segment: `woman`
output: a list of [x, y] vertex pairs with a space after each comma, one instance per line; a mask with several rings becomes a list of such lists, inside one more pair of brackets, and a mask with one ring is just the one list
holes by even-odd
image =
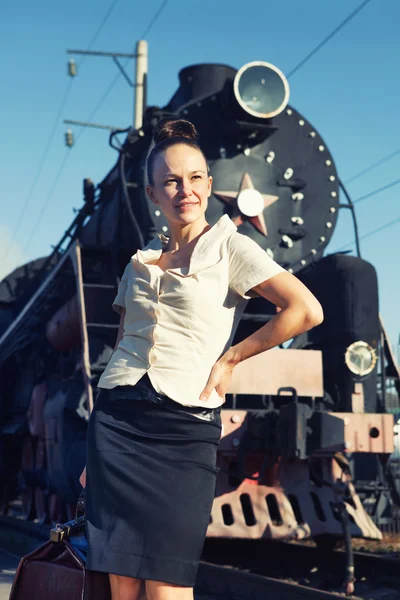
[[[170, 238], [160, 235], [132, 257], [125, 270], [113, 306], [120, 314], [120, 325], [115, 350], [99, 382], [101, 391], [89, 420], [87, 439], [87, 477], [86, 530], [89, 546], [87, 568], [109, 573], [113, 600], [135, 600], [139, 595], [141, 581], [145, 580], [148, 600], [193, 600], [193, 588], [211, 511], [216, 479], [216, 453], [221, 433], [220, 411], [235, 365], [249, 357], [269, 349], [321, 323], [323, 318], [320, 304], [301, 282], [278, 265], [253, 241], [240, 233], [226, 214], [211, 228], [205, 218], [212, 180], [193, 125], [186, 120], [167, 120], [158, 124], [154, 147], [148, 158], [148, 196], [163, 213], [168, 223]], [[240, 343], [231, 347], [233, 336], [248, 299], [257, 294], [274, 303], [279, 311], [273, 319]], [[82, 486], [86, 483], [85, 470], [81, 477]]]

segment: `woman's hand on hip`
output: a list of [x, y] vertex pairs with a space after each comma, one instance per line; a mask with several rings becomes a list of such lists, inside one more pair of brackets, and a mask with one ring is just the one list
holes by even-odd
[[204, 389], [200, 395], [200, 400], [207, 401], [213, 390], [215, 389], [219, 396], [223, 397], [224, 399], [231, 381], [233, 369], [235, 365], [222, 357], [214, 364], [207, 383]]

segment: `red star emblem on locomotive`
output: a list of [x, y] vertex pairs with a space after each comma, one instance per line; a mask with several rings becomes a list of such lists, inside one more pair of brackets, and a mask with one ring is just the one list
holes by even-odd
[[236, 226], [241, 225], [245, 220], [250, 221], [256, 229], [266, 236], [268, 235], [267, 227], [263, 213], [264, 209], [270, 206], [279, 199], [279, 197], [267, 194], [262, 194], [256, 190], [249, 174], [245, 172], [242, 178], [239, 190], [238, 192], [230, 191], [214, 191], [214, 196], [225, 202], [234, 208], [234, 212], [232, 219]]

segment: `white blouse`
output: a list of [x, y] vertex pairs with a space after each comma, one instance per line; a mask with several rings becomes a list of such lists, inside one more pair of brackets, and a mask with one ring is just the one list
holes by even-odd
[[99, 381], [98, 387], [111, 389], [119, 385], [133, 385], [147, 372], [155, 390], [184, 405], [214, 408], [223, 404], [224, 400], [214, 389], [207, 401], [200, 401], [200, 395], [206, 385], [213, 365], [230, 347], [241, 316], [249, 299], [258, 295], [250, 289], [283, 271], [282, 267], [272, 260], [260, 246], [248, 237], [239, 233], [228, 215], [223, 215], [213, 227], [201, 235], [192, 252], [189, 267], [171, 268], [164, 271], [154, 263], [161, 257], [163, 245], [169, 240], [160, 233], [143, 249], [134, 253], [124, 272], [112, 307], [119, 313], [119, 307], [125, 307], [124, 334]]

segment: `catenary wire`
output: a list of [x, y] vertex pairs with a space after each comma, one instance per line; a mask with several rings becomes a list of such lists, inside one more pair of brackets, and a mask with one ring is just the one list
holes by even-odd
[[353, 203], [354, 204], [358, 203], [368, 198], [378, 194], [381, 192], [386, 190], [399, 184], [400, 183], [400, 179], [397, 179], [390, 183], [364, 195], [354, 200]]
[[[39, 214], [39, 216], [25, 245], [23, 252], [25, 252], [33, 239], [36, 231], [52, 198], [59, 179], [70, 155], [70, 149], [64, 157], [58, 170], [54, 181], [50, 191], [46, 198], [45, 202]], [[86, 120], [88, 123], [93, 118], [113, 89], [121, 74], [119, 71], [110, 84], [100, 100], [96, 106], [89, 115]], [[150, 31], [158, 19], [167, 4], [170, 0], [163, 0], [163, 1], [152, 18], [145, 30], [144, 34], [141, 39], [143, 39]], [[75, 145], [86, 130], [84, 128], [79, 131], [75, 141]], [[128, 65], [129, 59], [124, 62], [124, 66]]]
[[161, 4], [151, 20], [148, 25], [143, 34], [141, 39], [145, 39], [149, 32], [152, 28], [156, 22], [166, 6], [169, 0], [164, 0]]
[[[374, 229], [359, 237], [360, 240], [363, 240], [376, 234], [398, 223], [400, 223], [400, 217], [397, 218], [392, 220], [379, 227]], [[354, 244], [354, 241], [351, 241], [335, 249], [332, 253], [335, 253], [344, 249], [353, 244]]]
[[[70, 149], [67, 149], [63, 159], [57, 172], [50, 190], [39, 214], [35, 224], [27, 240], [23, 249], [23, 254], [27, 250], [35, 235], [37, 229], [52, 198], [60, 177], [70, 156]], [[89, 122], [95, 114], [99, 109], [101, 105], [110, 92], [119, 76], [119, 73], [111, 83], [97, 105], [85, 121]], [[77, 143], [79, 139], [83, 134], [85, 130], [81, 128], [76, 138], [75, 143]]]
[[[98, 103], [86, 120], [88, 123], [93, 118], [107, 98], [111, 92], [119, 78], [121, 77], [121, 72], [118, 72]], [[163, 1], [150, 21], [144, 32], [141, 37], [142, 40], [147, 36], [153, 26], [158, 19], [165, 7], [170, 0], [163, 0]], [[84, 132], [86, 129], [81, 129], [79, 133], [76, 138], [76, 143]], [[130, 59], [127, 59], [124, 64], [125, 67], [128, 64]], [[133, 48], [132, 52], [135, 50]]]
[[371, 171], [375, 168], [383, 164], [400, 153], [400, 148], [387, 155], [378, 161], [374, 163], [368, 167], [357, 173], [353, 176], [348, 179], [344, 182], [346, 185], [352, 182], [358, 178]]
[[[60, 119], [62, 115], [74, 81], [74, 78], [71, 77], [66, 86], [64, 94], [51, 129], [49, 137], [40, 160], [38, 168], [36, 169], [35, 176], [27, 196], [18, 217], [16, 226], [11, 234], [9, 243], [6, 248], [0, 260], [4, 260], [7, 256], [12, 246], [13, 241], [17, 235], [28, 207], [36, 189], [37, 184], [40, 178], [50, 148], [58, 128]], [[87, 50], [90, 50], [106, 24], [114, 9], [120, 0], [113, 0], [87, 47]], [[78, 68], [81, 67], [86, 57], [83, 55], [78, 64]]]
[[54, 192], [60, 176], [69, 157], [70, 154], [67, 149], [66, 152], [57, 172], [56, 176], [50, 191], [44, 203], [40, 212], [37, 220], [23, 248], [23, 255], [24, 255], [34, 236], [37, 228], [50, 201]]
[[[351, 204], [353, 205], [363, 200], [378, 194], [400, 183], [400, 178], [367, 194], [356, 199], [352, 202], [345, 187], [341, 181], [340, 183], [343, 191]], [[362, 237], [358, 236], [357, 226], [356, 229], [356, 240], [341, 246], [332, 252], [339, 251], [351, 244], [356, 243], [357, 253], [359, 257], [360, 255], [359, 241], [364, 239], [398, 222], [399, 218], [394, 220], [383, 226], [373, 230], [373, 231], [363, 235]]]
[[287, 78], [291, 77], [295, 73], [330, 40], [350, 21], [372, 0], [365, 0], [329, 34], [303, 59], [286, 75]]

